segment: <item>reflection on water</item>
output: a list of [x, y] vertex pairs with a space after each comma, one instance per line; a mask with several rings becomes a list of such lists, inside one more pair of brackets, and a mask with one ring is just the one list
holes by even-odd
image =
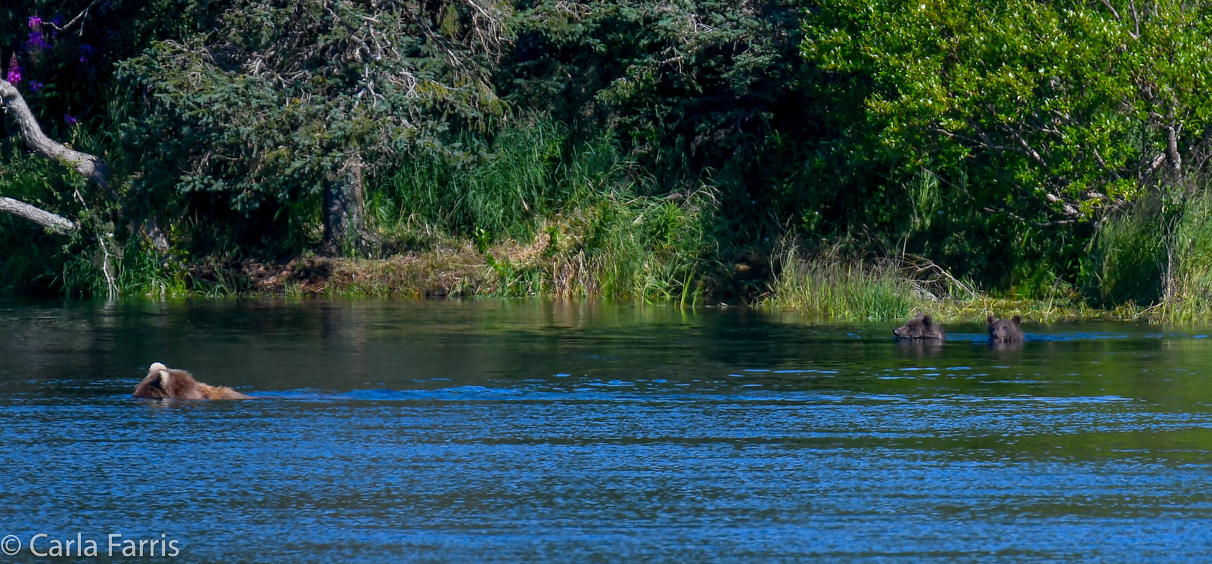
[[[1011, 350], [990, 349], [980, 325], [954, 327], [947, 343], [895, 343], [888, 325], [818, 325], [754, 311], [494, 301], [460, 302], [381, 301], [288, 303], [276, 301], [74, 307], [0, 305], [0, 535], [95, 538], [104, 554], [107, 533], [132, 538], [175, 538], [186, 561], [554, 561], [874, 559], [1172, 561], [1207, 561], [1211, 555], [1212, 450], [1212, 344], [1202, 332], [1123, 324], [1028, 325], [1027, 342]], [[261, 399], [247, 402], [149, 402], [128, 397], [153, 360], [191, 370], [204, 383], [233, 386]]]
[[898, 356], [908, 358], [930, 358], [938, 356], [942, 352], [945, 341], [936, 339], [900, 339], [895, 342]]

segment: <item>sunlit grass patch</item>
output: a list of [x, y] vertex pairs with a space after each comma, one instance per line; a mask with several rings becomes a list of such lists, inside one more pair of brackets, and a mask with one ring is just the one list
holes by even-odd
[[1212, 318], [1212, 197], [1203, 195], [1188, 199], [1181, 218], [1173, 230], [1171, 246], [1166, 258], [1168, 269], [1163, 299], [1153, 310], [1153, 315], [1160, 321], [1175, 323], [1208, 323]]
[[916, 310], [933, 304], [913, 282], [900, 274], [895, 265], [889, 262], [868, 263], [840, 260], [830, 257], [803, 260], [796, 250], [790, 250], [783, 258], [783, 267], [772, 286], [772, 292], [765, 302], [773, 307], [795, 309], [811, 317], [832, 320], [888, 321], [909, 316]]
[[780, 257], [782, 267], [771, 286], [771, 292], [759, 303], [769, 307], [796, 310], [809, 317], [834, 321], [898, 321], [921, 312], [929, 313], [941, 322], [983, 322], [989, 314], [1005, 317], [1017, 314], [1030, 321], [1041, 322], [1073, 319], [1116, 318], [1136, 318], [1143, 314], [1141, 308], [1122, 308], [1118, 310], [1101, 310], [1090, 306], [1077, 296], [1067, 292], [1060, 292], [1048, 299], [1025, 299], [990, 296], [971, 289], [969, 285], [952, 277], [936, 265], [915, 257], [900, 257], [862, 260], [841, 258], [835, 249], [809, 256], [792, 247]]

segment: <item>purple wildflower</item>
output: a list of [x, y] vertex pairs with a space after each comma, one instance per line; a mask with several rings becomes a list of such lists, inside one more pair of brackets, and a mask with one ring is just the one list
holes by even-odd
[[7, 75], [7, 81], [10, 83], [15, 85], [20, 83], [22, 79], [16, 53], [14, 53], [10, 60]]
[[36, 30], [40, 30], [40, 27], [43, 22], [39, 15], [34, 15], [29, 18], [29, 28]]
[[37, 92], [44, 86], [43, 83], [31, 80], [29, 83], [31, 91]]
[[65, 122], [69, 125], [74, 125], [77, 123], [77, 119], [70, 115], [66, 114], [65, 114], [64, 118]]

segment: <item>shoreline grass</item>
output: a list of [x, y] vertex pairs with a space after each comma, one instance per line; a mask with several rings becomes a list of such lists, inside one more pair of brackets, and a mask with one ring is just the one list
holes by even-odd
[[[509, 238], [492, 243], [482, 239], [431, 235], [420, 248], [376, 258], [306, 256], [283, 262], [245, 260], [163, 264], [139, 248], [119, 249], [118, 277], [122, 295], [141, 299], [282, 297], [359, 298], [403, 297], [407, 298], [530, 297], [561, 300], [606, 299], [693, 306], [726, 302], [738, 304], [737, 296], [713, 296], [708, 289], [720, 274], [721, 260], [703, 249], [696, 208], [688, 204], [635, 198], [624, 203], [610, 200], [541, 222], [530, 240]], [[856, 261], [835, 248], [809, 256], [794, 247], [775, 256], [767, 293], [740, 302], [752, 308], [797, 312], [807, 318], [828, 322], [899, 322], [925, 311], [943, 323], [983, 322], [987, 315], [1021, 315], [1029, 322], [1081, 320], [1117, 320], [1180, 324], [1207, 324], [1212, 318], [1200, 292], [1208, 270], [1182, 271], [1167, 300], [1146, 308], [1129, 302], [1108, 308], [1094, 305], [1070, 287], [1056, 288], [1043, 297], [999, 296], [977, 290], [925, 259], [907, 256]], [[95, 272], [77, 274], [81, 281], [96, 280]], [[80, 271], [93, 268], [82, 260]], [[1190, 236], [1193, 245], [1205, 239]]]
[[[544, 254], [545, 242], [541, 238], [531, 243], [505, 242], [480, 251], [473, 241], [446, 241], [427, 251], [406, 253], [382, 259], [307, 257], [284, 263], [245, 262], [231, 265], [194, 265], [172, 280], [161, 280], [152, 291], [128, 294], [135, 299], [238, 298], [301, 298], [362, 299], [395, 297], [410, 298], [506, 298], [525, 297], [566, 301], [610, 299], [679, 306], [715, 305], [719, 301], [705, 297], [692, 279], [681, 282], [683, 288], [693, 288], [694, 298], [660, 288], [647, 295], [604, 294], [602, 283], [583, 277], [604, 275], [584, 272], [574, 293], [559, 285], [557, 278], [567, 275], [567, 259]], [[983, 323], [986, 315], [1010, 316], [1017, 313], [1030, 323], [1066, 321], [1107, 320], [1176, 323], [1160, 315], [1160, 309], [1125, 305], [1112, 309], [1097, 308], [1066, 294], [1049, 300], [964, 293], [957, 282], [942, 282], [939, 277], [912, 279], [903, 274], [918, 269], [892, 260], [869, 263], [806, 260], [790, 252], [783, 260], [793, 259], [771, 285], [771, 293], [743, 305], [771, 311], [795, 312], [807, 318], [827, 322], [900, 322], [923, 310], [943, 323]], [[1190, 319], [1177, 324], [1199, 324], [1206, 319]]]
[[1046, 299], [991, 295], [974, 290], [924, 259], [905, 257], [862, 262], [837, 258], [836, 253], [826, 252], [807, 259], [794, 247], [781, 256], [782, 268], [771, 284], [771, 291], [759, 300], [757, 305], [774, 309], [797, 311], [806, 316], [824, 321], [854, 322], [859, 321], [882, 322], [902, 321], [922, 312], [928, 313], [942, 323], [983, 322], [989, 314], [1004, 317], [1016, 314], [1031, 322], [1101, 320], [1167, 321], [1157, 315], [1158, 309], [1123, 304], [1111, 309], [1095, 307], [1071, 292], [1054, 291]]
[[[304, 256], [287, 261], [165, 258], [135, 241], [106, 249], [114, 258], [112, 275], [120, 295], [146, 298], [233, 297], [535, 297], [561, 300], [604, 299], [695, 305], [726, 301], [764, 309], [794, 311], [815, 320], [843, 322], [898, 322], [925, 311], [944, 323], [983, 322], [987, 315], [1021, 315], [1030, 322], [1074, 320], [1122, 320], [1180, 324], [1207, 324], [1212, 318], [1212, 198], [1186, 198], [1164, 215], [1144, 206], [1111, 220], [1090, 257], [1088, 281], [1055, 282], [1027, 295], [987, 292], [924, 258], [902, 253], [891, 257], [863, 258], [843, 241], [806, 255], [789, 235], [769, 260], [749, 249], [743, 259], [726, 260], [708, 232], [718, 210], [709, 190], [672, 197], [638, 196], [627, 187], [602, 195], [565, 202], [514, 233], [475, 230], [468, 234], [452, 233], [417, 210], [397, 214], [383, 212], [382, 204], [371, 205], [370, 238], [375, 244], [361, 258]], [[95, 241], [74, 242], [79, 251], [67, 257], [59, 279], [66, 296], [103, 296], [102, 253]], [[589, 168], [619, 166], [607, 147], [582, 160], [602, 160]], [[735, 283], [756, 269], [747, 287]], [[496, 190], [509, 182], [484, 180]]]

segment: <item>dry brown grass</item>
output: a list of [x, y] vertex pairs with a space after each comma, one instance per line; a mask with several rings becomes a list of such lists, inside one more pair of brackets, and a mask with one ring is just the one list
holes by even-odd
[[456, 246], [443, 246], [433, 250], [417, 253], [408, 253], [384, 259], [368, 259], [352, 258], [330, 259], [333, 269], [323, 294], [357, 296], [404, 296], [408, 297], [465, 296], [495, 292], [499, 277], [470, 243]]

